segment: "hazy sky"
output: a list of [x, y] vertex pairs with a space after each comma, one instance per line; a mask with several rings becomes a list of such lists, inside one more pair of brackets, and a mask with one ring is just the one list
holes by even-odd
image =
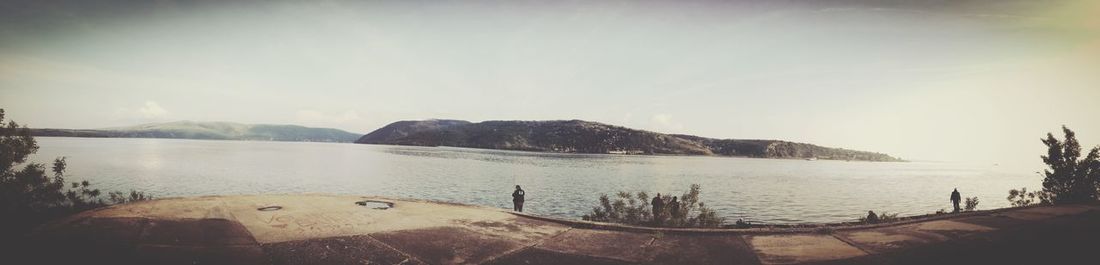
[[95, 128], [179, 120], [291, 124], [339, 128], [362, 134], [396, 120], [438, 118], [497, 120], [583, 119], [670, 133], [687, 133], [710, 137], [779, 139], [882, 152], [913, 159], [1035, 164], [1044, 150], [1038, 138], [1064, 124], [1076, 129], [1085, 144], [1100, 144], [1100, 1], [825, 1], [507, 1], [284, 1], [262, 2], [238, 1], [2, 1], [0, 7], [0, 104], [14, 120], [36, 127]]

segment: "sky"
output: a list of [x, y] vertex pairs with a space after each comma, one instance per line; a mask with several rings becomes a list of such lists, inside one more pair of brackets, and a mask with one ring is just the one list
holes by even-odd
[[182, 120], [306, 125], [366, 133], [397, 120], [441, 118], [476, 121], [582, 119], [666, 133], [684, 133], [716, 138], [777, 139], [885, 153], [912, 160], [959, 161], [1037, 165], [1044, 148], [1038, 138], [1067, 124], [1087, 146], [1100, 144], [1100, 15], [1100, 1], [1074, 0], [1034, 1], [1006, 0], [938, 1], [809, 0], [683, 1], [6, 1], [0, 2], [0, 104], [10, 119], [39, 128], [98, 128]]

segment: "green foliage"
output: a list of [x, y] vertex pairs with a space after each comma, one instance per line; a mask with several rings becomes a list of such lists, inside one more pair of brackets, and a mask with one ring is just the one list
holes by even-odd
[[965, 198], [964, 205], [964, 211], [968, 212], [976, 210], [977, 207], [979, 203], [979, 201], [977, 197], [967, 197], [969, 198]]
[[[86, 181], [70, 183], [67, 189], [65, 179], [66, 159], [61, 157], [54, 160], [50, 169], [51, 176], [46, 170], [46, 165], [39, 163], [26, 163], [29, 156], [37, 151], [38, 147], [28, 128], [20, 126], [11, 120], [6, 126], [0, 127], [0, 197], [0, 234], [4, 235], [22, 230], [39, 223], [55, 218], [73, 213], [106, 205], [108, 203], [100, 198], [100, 190], [92, 189], [90, 183]], [[150, 198], [141, 192], [132, 191], [130, 197], [125, 200], [112, 200], [112, 202], [123, 202], [133, 200], [142, 200]], [[3, 123], [4, 113], [0, 108], [0, 123]], [[23, 164], [21, 169], [16, 167]]]
[[599, 206], [593, 208], [592, 212], [583, 216], [582, 219], [590, 221], [619, 223], [633, 225], [643, 225], [669, 227], [720, 227], [724, 222], [724, 218], [718, 216], [714, 210], [709, 208], [698, 199], [702, 189], [699, 184], [693, 184], [679, 199], [680, 211], [673, 213], [671, 207], [672, 197], [668, 195], [659, 197], [666, 205], [663, 209], [654, 213], [649, 205], [650, 197], [644, 191], [633, 194], [621, 190], [613, 200], [606, 195], [601, 195]]
[[120, 204], [132, 202], [150, 200], [154, 197], [145, 194], [145, 193], [133, 190], [128, 194], [118, 191], [110, 192], [108, 200], [111, 204]]
[[1085, 157], [1081, 158], [1081, 149], [1073, 131], [1063, 125], [1062, 129], [1065, 135], [1065, 141], [1060, 141], [1050, 133], [1042, 141], [1048, 148], [1047, 154], [1042, 156], [1043, 162], [1050, 167], [1044, 171], [1043, 190], [1044, 196], [1039, 197], [1042, 203], [1051, 203], [1056, 204], [1095, 201], [1098, 196], [1098, 189], [1100, 182], [1100, 146], [1093, 148]]
[[1011, 203], [1013, 207], [1020, 207], [1027, 206], [1038, 203], [1042, 201], [1049, 201], [1049, 199], [1045, 200], [1041, 198], [1049, 198], [1049, 195], [1042, 191], [1030, 192], [1027, 191], [1026, 187], [1024, 187], [1019, 190], [1014, 189], [1009, 191], [1009, 195], [1006, 199]]
[[644, 192], [638, 192], [635, 196], [625, 191], [621, 191], [615, 195], [617, 196], [613, 202], [606, 194], [600, 196], [600, 206], [594, 208], [590, 214], [582, 216], [582, 219], [590, 221], [620, 223], [634, 225], [642, 225], [651, 220], [651, 213], [648, 207], [649, 196]]

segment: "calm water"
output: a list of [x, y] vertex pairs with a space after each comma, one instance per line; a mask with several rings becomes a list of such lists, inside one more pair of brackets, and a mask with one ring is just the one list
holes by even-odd
[[102, 190], [142, 190], [158, 197], [271, 193], [325, 193], [409, 197], [510, 208], [512, 187], [519, 183], [527, 192], [526, 211], [538, 214], [576, 219], [594, 206], [600, 194], [628, 190], [681, 194], [692, 182], [703, 185], [702, 200], [728, 218], [777, 223], [850, 221], [865, 214], [867, 210], [898, 212], [904, 215], [930, 213], [950, 206], [947, 196], [957, 186], [964, 197], [978, 196], [981, 209], [1005, 207], [1007, 191], [1012, 188], [1040, 186], [1039, 176], [1027, 171], [1010, 172], [995, 166], [920, 162], [900, 163], [790, 160], [705, 157], [556, 154], [453, 148], [411, 147], [322, 143], [220, 141], [161, 139], [112, 139], [39, 137], [40, 150], [34, 160], [44, 162], [58, 156], [68, 156], [70, 181], [86, 179]]

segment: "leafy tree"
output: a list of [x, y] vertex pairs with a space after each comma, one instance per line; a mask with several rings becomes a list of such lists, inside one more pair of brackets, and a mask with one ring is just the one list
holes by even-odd
[[[0, 217], [0, 236], [6, 236], [51, 219], [81, 211], [104, 206], [108, 203], [100, 198], [100, 190], [90, 188], [90, 183], [86, 181], [70, 183], [67, 189], [64, 172], [66, 168], [66, 159], [61, 157], [54, 160], [50, 169], [52, 176], [47, 172], [46, 165], [39, 163], [26, 163], [29, 156], [35, 153], [39, 148], [29, 129], [10, 120], [6, 126], [0, 126]], [[111, 196], [111, 202], [116, 203], [149, 199], [143, 192], [131, 191], [130, 196]], [[3, 124], [4, 110], [0, 108], [0, 124]]]
[[1094, 148], [1083, 158], [1079, 159], [1081, 155], [1080, 145], [1075, 136], [1075, 132], [1064, 126], [1062, 128], [1065, 135], [1065, 141], [1060, 141], [1050, 133], [1042, 141], [1048, 148], [1047, 155], [1040, 156], [1050, 169], [1044, 170], [1043, 191], [1047, 196], [1040, 197], [1042, 203], [1072, 203], [1092, 201], [1097, 199], [1098, 189], [1100, 182], [1100, 146]]

